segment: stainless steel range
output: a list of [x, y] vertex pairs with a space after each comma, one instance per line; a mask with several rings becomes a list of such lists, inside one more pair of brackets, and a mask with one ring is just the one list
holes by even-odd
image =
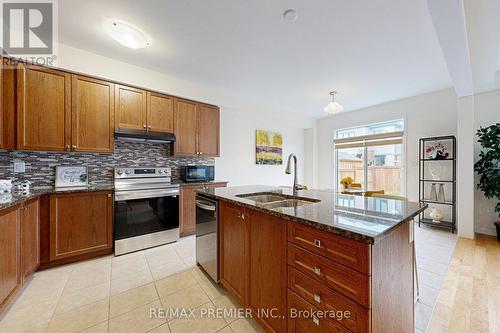
[[177, 241], [179, 237], [179, 184], [171, 184], [171, 168], [116, 168], [114, 173], [115, 197], [115, 226], [114, 230], [115, 250], [115, 256]]

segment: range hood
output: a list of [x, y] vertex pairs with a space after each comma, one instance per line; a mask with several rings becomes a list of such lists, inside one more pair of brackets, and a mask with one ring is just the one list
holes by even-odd
[[136, 142], [143, 142], [166, 143], [171, 143], [175, 141], [175, 136], [173, 133], [169, 133], [149, 131], [138, 130], [126, 129], [115, 129], [115, 138], [118, 140]]

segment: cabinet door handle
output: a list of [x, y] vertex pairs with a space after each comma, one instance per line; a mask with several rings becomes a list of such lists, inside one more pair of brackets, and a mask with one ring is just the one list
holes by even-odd
[[319, 276], [321, 275], [321, 268], [316, 266], [314, 268], [314, 273]]
[[315, 293], [314, 296], [314, 301], [318, 303], [321, 303], [321, 297], [319, 293]]
[[146, 124], [145, 125], [144, 123], [143, 128], [146, 128]]
[[70, 149], [70, 145], [65, 145], [66, 150], [67, 149]]
[[107, 194], [107, 197], [110, 198], [111, 198], [111, 194]]
[[312, 320], [314, 323], [315, 324], [318, 326], [320, 325], [320, 321], [319, 318], [318, 318], [315, 316], [314, 315]]
[[153, 127], [150, 125], [148, 125], [148, 128], [151, 129]]
[[321, 241], [316, 239], [314, 241], [314, 246], [320, 248], [321, 248]]
[[243, 213], [241, 213], [241, 219], [244, 220], [245, 220], [245, 214]]
[[72, 149], [76, 149], [78, 147], [76, 145], [72, 145]]
[[200, 150], [199, 154], [202, 155], [202, 152]]

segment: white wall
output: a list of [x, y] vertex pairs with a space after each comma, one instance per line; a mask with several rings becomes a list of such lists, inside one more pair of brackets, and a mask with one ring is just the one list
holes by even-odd
[[313, 127], [314, 119], [286, 112], [278, 106], [254, 100], [225, 91], [214, 87], [203, 85], [109, 58], [61, 44], [59, 46], [58, 67], [146, 88], [175, 95], [218, 105], [221, 110], [221, 157], [216, 159], [216, 179], [229, 181], [230, 185], [253, 184], [276, 185], [291, 184], [293, 177], [284, 174], [285, 165], [279, 166], [256, 166], [255, 161], [255, 129], [261, 129], [282, 132], [284, 141], [284, 150], [283, 155], [286, 163], [287, 154], [291, 152], [296, 153], [299, 159], [299, 180], [303, 181], [304, 170], [303, 166], [304, 154], [304, 128]]
[[390, 120], [405, 119], [406, 153], [406, 194], [412, 202], [418, 200], [418, 138], [442, 135], [456, 135], [457, 127], [456, 115], [457, 107], [457, 98], [452, 88], [439, 91], [399, 100], [354, 111], [342, 113], [317, 120], [316, 125], [318, 133], [317, 143], [318, 147], [317, 160], [317, 188], [336, 188], [335, 180], [333, 140], [335, 131], [340, 128], [344, 128]]
[[[474, 127], [476, 130], [481, 126], [486, 127], [496, 123], [500, 123], [500, 90], [476, 95], [475, 98], [475, 116]], [[485, 198], [482, 192], [476, 189], [474, 193], [474, 211], [475, 231], [479, 233], [494, 235], [496, 234], [493, 222], [500, 220], [497, 214], [494, 210], [497, 201], [493, 199], [489, 200]], [[475, 138], [474, 155], [474, 161], [477, 161], [481, 147]], [[475, 178], [475, 184], [479, 183], [479, 177], [476, 173]]]
[[[221, 115], [221, 157], [216, 160], [216, 170], [218, 178], [229, 181], [231, 186], [256, 184], [271, 185], [284, 185], [291, 186], [293, 182], [293, 175], [285, 175], [287, 158], [290, 153], [295, 153], [298, 158], [299, 183], [304, 182], [304, 128], [285, 126], [282, 120], [267, 116], [256, 118], [244, 113], [224, 112]], [[260, 129], [280, 132], [283, 136], [283, 165], [276, 166], [255, 164], [255, 129]]]

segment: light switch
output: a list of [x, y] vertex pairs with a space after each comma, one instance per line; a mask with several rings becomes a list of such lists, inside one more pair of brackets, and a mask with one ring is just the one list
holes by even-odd
[[14, 161], [14, 172], [17, 173], [24, 173], [25, 171], [25, 162], [23, 161]]

